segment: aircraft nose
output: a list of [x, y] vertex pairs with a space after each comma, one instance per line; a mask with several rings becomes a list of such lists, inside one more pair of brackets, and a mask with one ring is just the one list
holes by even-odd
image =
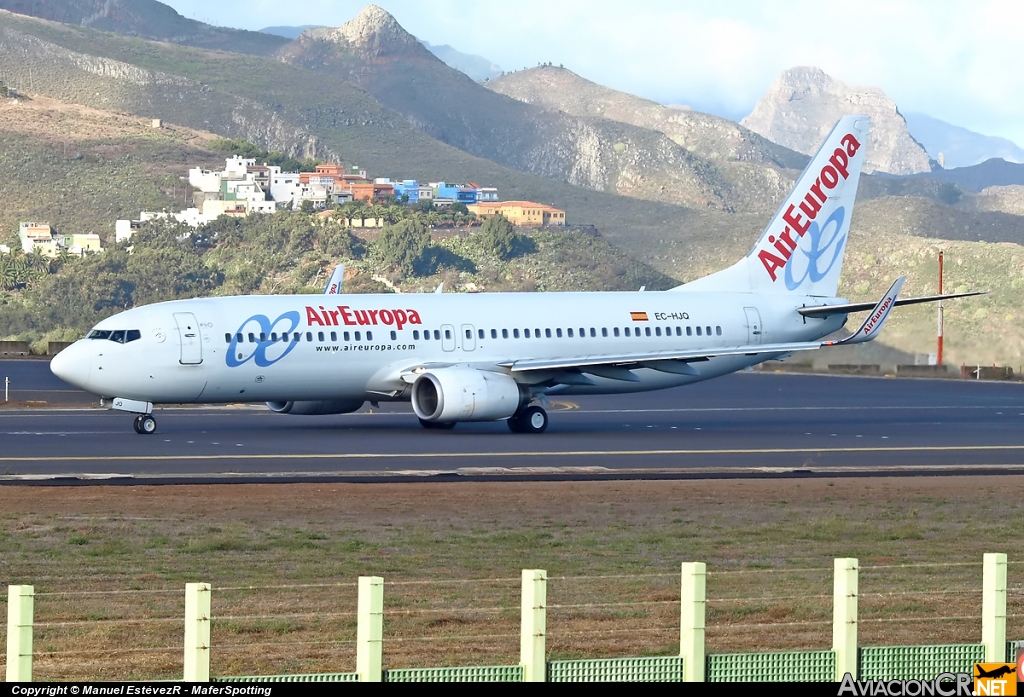
[[50, 367], [52, 373], [62, 380], [81, 389], [87, 389], [89, 375], [91, 363], [91, 356], [85, 346], [79, 341], [61, 351], [51, 360]]

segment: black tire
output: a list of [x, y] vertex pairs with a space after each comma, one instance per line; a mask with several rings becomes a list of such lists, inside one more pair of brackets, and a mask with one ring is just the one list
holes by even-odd
[[457, 422], [441, 422], [429, 421], [422, 419], [418, 419], [422, 427], [429, 430], [449, 430], [454, 428]]
[[523, 426], [518, 417], [515, 415], [508, 418], [506, 423], [509, 429], [512, 433], [524, 433]]
[[522, 433], [540, 434], [546, 431], [548, 424], [548, 416], [545, 410], [538, 406], [529, 406], [520, 413], [518, 420]]
[[143, 432], [141, 428], [140, 423], [143, 416], [139, 415], [134, 418], [133, 423], [133, 427], [136, 433], [141, 435]]
[[139, 420], [139, 425], [140, 433], [147, 435], [153, 434], [157, 427], [156, 421], [151, 415], [147, 414], [140, 417]]

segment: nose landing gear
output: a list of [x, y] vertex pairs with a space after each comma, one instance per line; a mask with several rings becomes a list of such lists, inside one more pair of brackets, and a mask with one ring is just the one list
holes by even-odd
[[142, 435], [148, 435], [154, 433], [157, 426], [155, 418], [150, 414], [137, 415], [133, 424], [135, 432]]
[[[116, 410], [128, 412], [137, 414], [134, 420], [133, 425], [135, 432], [142, 435], [149, 435], [154, 433], [157, 426], [155, 418], [152, 416], [153, 404], [150, 402], [146, 402], [121, 398], [114, 398], [109, 403], [109, 408]], [[105, 398], [101, 403], [105, 406], [108, 404]]]

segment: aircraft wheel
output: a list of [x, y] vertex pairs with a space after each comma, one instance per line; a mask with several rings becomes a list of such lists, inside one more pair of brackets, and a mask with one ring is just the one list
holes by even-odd
[[523, 425], [519, 419], [518, 415], [514, 415], [508, 418], [506, 423], [509, 429], [512, 433], [521, 433], [525, 432]]
[[139, 417], [138, 422], [139, 433], [148, 435], [154, 433], [157, 427], [156, 421], [152, 415], [147, 414]]
[[519, 425], [523, 433], [530, 433], [539, 434], [544, 432], [548, 425], [548, 416], [545, 410], [539, 406], [530, 406], [523, 410], [519, 416]]
[[133, 423], [133, 428], [137, 434], [143, 434], [140, 424], [143, 415], [139, 415], [134, 418]]
[[422, 427], [429, 430], [449, 430], [454, 428], [457, 422], [441, 422], [429, 421], [422, 419], [418, 419]]

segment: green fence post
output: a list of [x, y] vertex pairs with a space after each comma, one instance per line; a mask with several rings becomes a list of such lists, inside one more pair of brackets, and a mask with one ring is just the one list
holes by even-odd
[[211, 586], [207, 583], [186, 583], [185, 595], [184, 662], [183, 678], [184, 682], [210, 682], [210, 638], [211, 616]]
[[1006, 599], [1007, 577], [1007, 555], [1000, 553], [984, 553], [983, 572], [982, 636], [987, 662], [1004, 662], [1006, 658]]
[[8, 617], [6, 661], [6, 682], [32, 682], [33, 655], [34, 587], [29, 585], [10, 585], [8, 591]]
[[383, 586], [384, 582], [382, 577], [358, 577], [357, 629], [357, 648], [356, 669], [360, 682], [382, 682], [383, 610]]
[[683, 659], [683, 680], [689, 682], [703, 682], [705, 678], [705, 626], [706, 604], [706, 564], [701, 562], [691, 562], [681, 564], [681, 614], [680, 637], [680, 655]]
[[523, 666], [523, 682], [544, 682], [546, 678], [546, 584], [547, 578], [545, 570], [522, 570], [521, 610], [521, 646], [520, 661]]
[[836, 681], [840, 683], [848, 672], [855, 679], [858, 674], [858, 560], [854, 558], [836, 558], [834, 563], [833, 650], [835, 654]]

